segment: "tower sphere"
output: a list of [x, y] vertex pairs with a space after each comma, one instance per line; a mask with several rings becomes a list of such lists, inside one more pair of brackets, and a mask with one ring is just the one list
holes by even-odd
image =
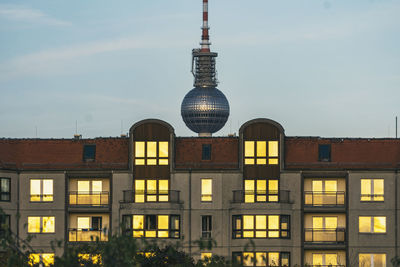
[[181, 107], [181, 115], [187, 127], [201, 136], [208, 136], [220, 130], [225, 124], [229, 116], [229, 104], [227, 99], [223, 93], [219, 89], [212, 87], [196, 87], [188, 92], [184, 98]]

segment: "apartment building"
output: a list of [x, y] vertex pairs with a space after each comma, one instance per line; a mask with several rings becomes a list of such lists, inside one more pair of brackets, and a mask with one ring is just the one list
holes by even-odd
[[[127, 229], [124, 233], [136, 238], [157, 239], [171, 242], [182, 241], [186, 252], [197, 258], [214, 254], [224, 256], [241, 262], [246, 266], [390, 266], [390, 260], [399, 255], [399, 195], [400, 140], [394, 139], [295, 137], [285, 136], [283, 127], [277, 122], [267, 119], [257, 119], [246, 122], [241, 126], [238, 136], [216, 137], [176, 137], [172, 126], [161, 120], [149, 119], [138, 122], [131, 127], [129, 137], [84, 139], [0, 139], [0, 206], [6, 215], [1, 217], [2, 228], [9, 227], [21, 240], [33, 233], [32, 247], [44, 251], [32, 256], [38, 261], [51, 262], [54, 255], [50, 246], [51, 240], [62, 240], [68, 244], [91, 242], [96, 238], [107, 243], [110, 234], [121, 233], [121, 224]], [[194, 241], [213, 238], [217, 244], [211, 251], [199, 251]], [[55, 254], [63, 254], [59, 248]], [[249, 246], [251, 239], [255, 247]]]

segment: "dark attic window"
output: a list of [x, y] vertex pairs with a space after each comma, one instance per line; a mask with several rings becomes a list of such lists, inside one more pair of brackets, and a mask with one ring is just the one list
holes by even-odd
[[318, 148], [319, 153], [318, 160], [324, 162], [330, 162], [331, 160], [331, 144], [320, 144]]
[[202, 147], [202, 160], [211, 160], [211, 144], [203, 144]]
[[83, 161], [95, 161], [96, 147], [96, 145], [92, 144], [88, 145], [84, 145], [83, 154]]

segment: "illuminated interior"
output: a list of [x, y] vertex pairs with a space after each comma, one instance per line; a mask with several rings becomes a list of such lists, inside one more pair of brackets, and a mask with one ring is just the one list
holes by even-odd
[[206, 202], [211, 202], [212, 200], [212, 179], [201, 179], [201, 201]]
[[90, 254], [84, 253], [86, 254], [79, 253], [78, 255], [79, 261], [85, 263], [89, 262], [95, 264], [101, 264], [102, 262], [101, 255], [97, 254]]
[[277, 165], [279, 162], [279, 141], [244, 141], [244, 161], [245, 165]]
[[168, 156], [169, 158], [169, 142], [165, 141], [159, 141], [161, 142], [153, 141], [137, 141], [133, 144], [135, 144], [135, 148], [134, 161], [135, 165], [168, 165], [169, 163]]
[[35, 266], [41, 264], [42, 264], [47, 267], [47, 266], [54, 265], [54, 253], [33, 253], [29, 255], [29, 265], [31, 266]]
[[359, 266], [363, 266], [368, 267], [372, 266], [377, 267], [386, 267], [386, 254], [373, 254], [361, 253], [363, 254], [359, 254]]
[[233, 252], [233, 256], [236, 261], [240, 263], [244, 266], [269, 266], [271, 267], [276, 266], [285, 267], [289, 266], [289, 253], [285, 252]]
[[46, 202], [53, 201], [53, 179], [30, 179], [30, 201], [35, 202]]
[[244, 182], [244, 189], [245, 193], [244, 198], [245, 203], [264, 202], [278, 202], [279, 198], [279, 192], [278, 190], [279, 184], [278, 180], [268, 180], [264, 179], [250, 180], [245, 179]]
[[49, 216], [51, 217], [37, 217], [31, 216], [29, 217], [28, 218], [28, 233], [54, 233], [55, 231], [55, 217]]
[[362, 233], [386, 233], [386, 217], [384, 216], [359, 216], [359, 232]]
[[135, 179], [135, 203], [152, 202], [169, 202], [169, 180], [144, 179]]
[[384, 179], [361, 179], [361, 201], [384, 201]]
[[313, 253], [312, 256], [312, 261], [313, 265], [318, 266], [322, 265], [323, 266], [334, 266], [338, 265], [338, 255], [335, 253]]
[[132, 223], [133, 237], [138, 238], [142, 237], [151, 238], [179, 238], [180, 233], [179, 232], [179, 216], [175, 215], [132, 215]]
[[289, 216], [283, 215], [233, 215], [233, 237], [236, 238], [285, 238], [289, 237]]

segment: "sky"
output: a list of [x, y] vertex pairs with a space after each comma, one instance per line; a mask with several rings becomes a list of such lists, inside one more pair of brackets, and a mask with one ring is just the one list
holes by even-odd
[[[117, 136], [128, 131], [133, 124], [143, 119], [156, 118], [167, 121], [174, 127], [177, 136], [196, 136], [185, 126], [180, 114], [180, 106], [184, 96], [194, 86], [191, 72], [191, 50], [199, 47], [202, 20], [202, 0], [116, 0], [70, 0], [66, 1], [42, 0], [29, 1], [0, 0], [0, 138], [72, 138], [76, 132], [87, 138]], [[219, 54], [217, 61], [219, 88], [226, 96], [230, 104], [230, 117], [224, 128], [214, 135], [221, 136], [238, 132], [239, 127], [248, 120], [267, 117], [280, 123], [288, 136], [357, 137], [395, 137], [395, 116], [400, 116], [400, 0], [394, 0], [209, 0], [209, 16], [211, 49]]]

